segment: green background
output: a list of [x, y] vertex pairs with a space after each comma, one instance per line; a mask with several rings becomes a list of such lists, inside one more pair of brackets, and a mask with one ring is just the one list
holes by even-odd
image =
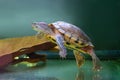
[[24, 36], [28, 36], [36, 34], [36, 33], [31, 27], [31, 23], [35, 21], [44, 21], [50, 23], [56, 21], [61, 20], [74, 24], [78, 26], [91, 38], [96, 50], [116, 50], [120, 49], [119, 44], [120, 46], [120, 0], [0, 0], [0, 38], [19, 37]]

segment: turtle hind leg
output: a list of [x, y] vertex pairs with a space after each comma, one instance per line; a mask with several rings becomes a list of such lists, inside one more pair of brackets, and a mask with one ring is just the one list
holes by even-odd
[[79, 52], [74, 50], [73, 52], [75, 57], [76, 61], [78, 67], [81, 67], [85, 60], [83, 55], [79, 53]]
[[93, 57], [92, 55], [93, 65], [94, 65], [93, 70], [98, 71], [100, 71], [102, 67], [101, 66], [99, 58], [95, 55]]
[[95, 54], [94, 50], [92, 48], [89, 52], [89, 54], [92, 58], [93, 62], [93, 70], [98, 71], [100, 71], [102, 67], [101, 68], [101, 63], [99, 59]]

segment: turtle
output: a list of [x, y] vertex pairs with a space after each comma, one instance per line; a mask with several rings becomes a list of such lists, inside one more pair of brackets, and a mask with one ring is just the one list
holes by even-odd
[[91, 40], [83, 30], [76, 26], [70, 23], [63, 21], [55, 21], [57, 22], [49, 23], [49, 24], [45, 22], [33, 22], [32, 24], [32, 28], [38, 32], [37, 34], [38, 38], [48, 37], [46, 38], [48, 39], [52, 42], [56, 44], [57, 44], [57, 45], [59, 49], [59, 53], [60, 57], [65, 58], [66, 58], [67, 54], [67, 52], [66, 48], [73, 50], [74, 55], [76, 59], [76, 62], [79, 68], [82, 65], [85, 59], [83, 53], [86, 54], [90, 55], [92, 58], [93, 64], [93, 68], [94, 70], [98, 70], [98, 72], [101, 68], [100, 61], [98, 57], [96, 55], [93, 48], [94, 48], [94, 46], [91, 41]]

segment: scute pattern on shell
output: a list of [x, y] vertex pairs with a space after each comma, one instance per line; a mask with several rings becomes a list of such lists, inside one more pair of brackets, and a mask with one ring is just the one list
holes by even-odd
[[[86, 45], [91, 45], [91, 46], [93, 45], [89, 42], [91, 41], [89, 37], [79, 28], [74, 25], [73, 25], [69, 23], [67, 23], [63, 21], [58, 21], [51, 24], [56, 28], [54, 29], [57, 29], [61, 34], [65, 35], [65, 41], [72, 43], [70, 44], [75, 43], [72, 41], [76, 41], [78, 44], [75, 45], [81, 44]], [[69, 41], [70, 39], [68, 38], [71, 38], [71, 41]], [[77, 42], [77, 41], [78, 41], [79, 42]]]

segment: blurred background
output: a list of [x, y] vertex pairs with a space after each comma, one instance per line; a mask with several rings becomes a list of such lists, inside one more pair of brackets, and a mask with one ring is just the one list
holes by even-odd
[[[15, 65], [12, 65], [7, 68], [7, 70], [1, 72], [1, 69], [0, 72], [0, 79], [9, 80], [32, 80], [30, 79], [37, 80], [89, 80], [101, 80], [119, 80], [120, 78], [120, 26], [120, 0], [0, 0], [0, 39], [17, 37], [30, 36], [34, 35], [38, 32], [32, 30], [31, 26], [32, 22], [39, 21], [44, 21], [48, 23], [51, 23], [57, 21], [63, 21], [68, 22], [75, 25], [79, 27], [91, 38], [92, 42], [95, 46], [96, 53], [97, 55], [101, 60], [103, 71], [94, 73], [92, 70], [92, 62], [88, 60], [86, 60], [84, 65], [78, 70], [75, 60], [61, 60], [61, 59], [58, 54], [51, 54], [54, 52], [48, 52], [50, 51], [44, 52], [35, 52], [38, 53], [46, 53], [48, 54], [47, 58], [54, 58], [58, 57], [58, 60], [49, 60], [48, 59], [47, 64], [37, 64], [37, 66], [33, 66], [33, 64], [27, 63], [19, 63]], [[71, 50], [67, 52], [72, 54], [69, 55], [73, 57], [74, 57]], [[109, 59], [107, 60], [103, 60], [102, 62], [102, 59]], [[6, 71], [6, 74], [2, 74], [5, 73]]]
[[48, 23], [52, 23], [52, 22], [60, 20], [68, 22], [73, 24], [79, 27], [91, 38], [96, 50], [118, 50], [120, 49], [119, 45], [120, 45], [120, 22], [120, 1], [118, 0], [74, 0], [49, 0], [51, 1], [45, 0], [4, 0], [0, 0], [0, 38], [5, 38], [18, 37], [34, 35], [37, 33], [31, 28], [31, 23], [35, 21], [44, 21]]

